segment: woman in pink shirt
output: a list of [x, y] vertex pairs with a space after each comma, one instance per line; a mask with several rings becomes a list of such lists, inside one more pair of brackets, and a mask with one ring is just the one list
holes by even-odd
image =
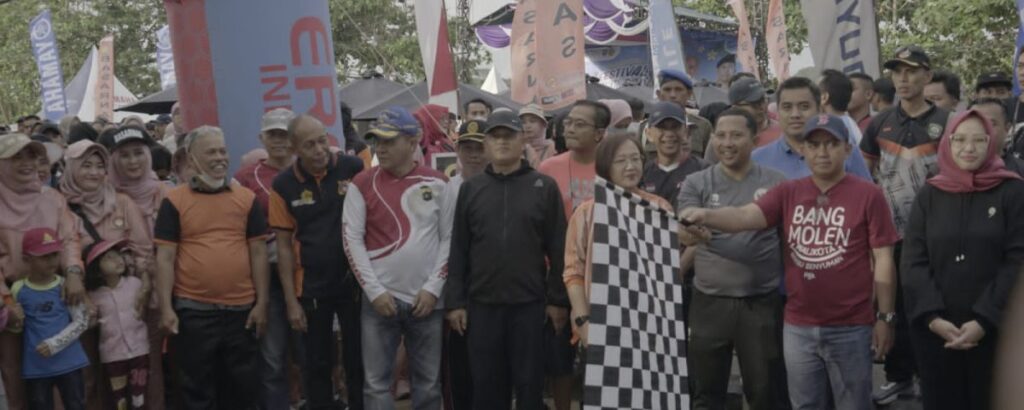
[[147, 385], [149, 344], [146, 325], [142, 320], [146, 306], [136, 303], [144, 293], [145, 284], [139, 278], [130, 275], [129, 254], [124, 240], [98, 242], [86, 248], [84, 258], [87, 266], [86, 281], [90, 299], [94, 305], [98, 316], [97, 322], [100, 328], [99, 356], [111, 396], [113, 408], [122, 409], [146, 409], [144, 397]]
[[[24, 232], [33, 227], [45, 227], [56, 230], [62, 239], [61, 263], [66, 279], [65, 284], [67, 293], [64, 299], [70, 304], [75, 304], [83, 300], [85, 293], [82, 281], [81, 249], [72, 214], [68, 209], [65, 199], [55, 190], [43, 186], [38, 176], [37, 158], [46, 155], [45, 147], [22, 134], [7, 134], [0, 137], [0, 274], [5, 278], [0, 284], [0, 294], [10, 313], [10, 320], [20, 322], [24, 314], [15, 306], [8, 286], [23, 276], [25, 267], [22, 258], [21, 242]], [[0, 332], [0, 369], [7, 392], [8, 405], [10, 409], [21, 410], [26, 408], [25, 386], [21, 374], [22, 335], [9, 332]]]

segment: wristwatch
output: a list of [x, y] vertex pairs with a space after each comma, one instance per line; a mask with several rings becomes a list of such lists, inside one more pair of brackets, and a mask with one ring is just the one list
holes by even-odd
[[881, 313], [883, 312], [876, 312], [876, 320], [881, 321], [888, 324], [894, 324], [896, 321], [896, 316], [895, 312]]
[[578, 327], [582, 326], [589, 321], [589, 316], [587, 315], [581, 315], [583, 316], [576, 317], [574, 320], [575, 325]]
[[81, 268], [77, 266], [72, 266], [66, 269], [66, 274], [68, 275], [72, 275], [81, 276], [83, 272]]

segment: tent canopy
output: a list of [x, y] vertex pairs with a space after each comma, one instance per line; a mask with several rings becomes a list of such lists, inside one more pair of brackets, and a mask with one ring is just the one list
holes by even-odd
[[177, 86], [175, 85], [156, 93], [147, 96], [133, 104], [116, 109], [116, 111], [125, 111], [138, 112], [150, 114], [161, 114], [170, 113], [171, 109], [178, 99], [177, 92]]
[[[428, 103], [429, 99], [426, 82], [421, 82], [368, 104], [350, 104], [353, 111], [353, 120], [375, 120], [379, 114], [390, 106], [400, 106], [412, 111]], [[482, 99], [488, 102], [495, 108], [503, 107], [518, 111], [522, 105], [517, 103], [506, 96], [491, 94], [471, 85], [460, 83], [458, 88], [459, 98], [463, 103], [474, 99]]]

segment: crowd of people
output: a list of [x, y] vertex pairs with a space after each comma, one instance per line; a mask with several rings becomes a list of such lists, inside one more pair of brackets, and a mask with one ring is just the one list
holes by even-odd
[[[750, 74], [738, 73], [728, 80], [728, 102], [695, 107], [693, 80], [676, 69], [658, 72], [657, 102], [583, 99], [556, 114], [530, 103], [517, 112], [479, 100], [468, 101], [460, 114], [430, 103], [414, 111], [390, 106], [359, 136], [343, 104], [344, 149], [313, 116], [276, 108], [260, 117], [260, 135], [228, 136], [212, 125], [186, 129], [178, 106], [149, 124], [133, 117], [118, 125], [101, 118], [88, 124], [69, 117], [56, 125], [28, 115], [0, 137], [0, 337], [1, 409], [185, 409], [394, 409], [397, 397], [409, 396], [414, 409], [517, 409], [571, 408], [589, 333], [595, 178], [601, 178], [676, 216], [680, 222], [680, 278], [686, 289], [688, 389], [694, 409], [725, 409], [733, 358], [738, 359], [745, 399], [751, 409], [868, 409], [920, 391], [924, 409], [989, 409], [997, 342], [1024, 253], [1023, 115], [1010, 78], [998, 72], [981, 76], [967, 105], [957, 75], [935, 68], [924, 49], [908, 45], [885, 61], [886, 78], [827, 70], [817, 79], [790, 77], [770, 91]], [[247, 154], [233, 176], [226, 138], [257, 138], [264, 148]], [[454, 152], [459, 162], [454, 176], [428, 166], [435, 155]], [[873, 390], [872, 365], [884, 362], [886, 381]]]

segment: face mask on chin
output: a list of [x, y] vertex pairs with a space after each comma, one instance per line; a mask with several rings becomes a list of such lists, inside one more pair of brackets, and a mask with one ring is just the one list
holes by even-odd
[[218, 190], [226, 186], [227, 181], [226, 178], [214, 178], [208, 175], [205, 169], [194, 155], [190, 155], [191, 158], [195, 167], [198, 171], [193, 177], [193, 181], [199, 184], [203, 188], [213, 191]]

